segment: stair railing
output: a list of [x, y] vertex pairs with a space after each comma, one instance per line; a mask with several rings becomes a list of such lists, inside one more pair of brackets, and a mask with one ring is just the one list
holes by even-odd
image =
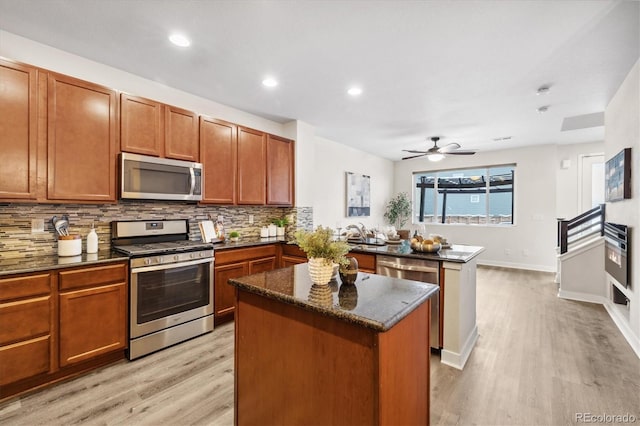
[[558, 218], [557, 245], [561, 254], [566, 253], [570, 247], [580, 242], [584, 241], [597, 235], [604, 236], [605, 203], [599, 205], [569, 220]]

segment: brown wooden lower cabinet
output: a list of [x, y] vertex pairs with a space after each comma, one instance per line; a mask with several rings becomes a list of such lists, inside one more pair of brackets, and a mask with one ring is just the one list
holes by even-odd
[[125, 348], [127, 344], [125, 327], [127, 315], [127, 298], [125, 281], [111, 285], [72, 291], [60, 294], [59, 299], [60, 321], [60, 366], [62, 367], [90, 359], [98, 355]]
[[265, 245], [243, 248], [219, 250], [215, 252], [214, 285], [214, 319], [216, 326], [234, 319], [235, 288], [227, 283], [229, 279], [272, 270], [278, 268], [278, 246], [274, 244]]
[[80, 267], [0, 278], [0, 400], [62, 380], [124, 358], [127, 345], [128, 262], [115, 262], [98, 266]]
[[375, 255], [356, 252], [349, 252], [346, 256], [354, 257], [358, 262], [358, 270], [363, 272], [370, 273], [376, 273], [376, 259]]

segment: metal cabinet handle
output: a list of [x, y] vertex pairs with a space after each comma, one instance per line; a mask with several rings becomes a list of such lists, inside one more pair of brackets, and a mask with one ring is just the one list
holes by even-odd
[[418, 272], [423, 272], [436, 273], [438, 272], [438, 268], [416, 265], [405, 265], [387, 261], [381, 260], [377, 260], [377, 266], [386, 267], [392, 269], [407, 271]]

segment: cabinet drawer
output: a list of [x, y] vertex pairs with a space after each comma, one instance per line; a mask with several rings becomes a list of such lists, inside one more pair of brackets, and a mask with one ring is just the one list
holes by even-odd
[[272, 256], [276, 256], [276, 244], [271, 244], [267, 245], [245, 248], [216, 251], [215, 254], [215, 264], [218, 265], [237, 262], [240, 261], [245, 261], [258, 258], [263, 258]]
[[0, 279], [0, 301], [23, 298], [27, 297], [45, 295], [50, 293], [51, 289], [51, 275], [50, 273], [36, 275], [24, 276], [10, 278]]
[[10, 343], [28, 339], [50, 333], [50, 296], [34, 299], [30, 299], [22, 301], [0, 304], [0, 325], [0, 345], [4, 345]]
[[127, 281], [127, 265], [123, 263], [120, 264], [113, 264], [105, 266], [63, 271], [59, 272], [59, 290], [65, 290], [90, 286], [96, 286]]
[[1, 386], [43, 373], [47, 373], [50, 369], [50, 336], [44, 336], [35, 339], [6, 346], [0, 347], [0, 386]]

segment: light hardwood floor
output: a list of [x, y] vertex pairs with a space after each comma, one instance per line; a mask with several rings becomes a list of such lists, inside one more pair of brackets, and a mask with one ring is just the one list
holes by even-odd
[[[578, 423], [577, 413], [596, 415], [633, 415], [640, 424], [640, 362], [601, 306], [558, 299], [552, 274], [496, 268], [480, 267], [478, 271], [478, 325], [480, 337], [464, 370], [460, 371], [440, 364], [437, 356], [432, 357], [431, 424], [520, 425], [554, 425]], [[38, 392], [0, 404], [0, 425], [65, 425], [76, 424], [99, 425], [233, 425], [233, 324], [227, 324], [206, 335], [132, 362], [124, 361]]]

